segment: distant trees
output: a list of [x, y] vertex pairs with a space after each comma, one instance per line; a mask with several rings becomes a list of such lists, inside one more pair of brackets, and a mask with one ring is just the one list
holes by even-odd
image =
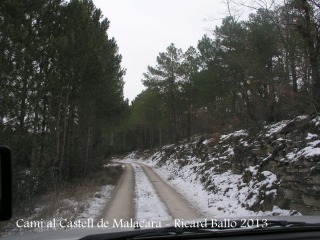
[[0, 7], [0, 142], [12, 147], [17, 180], [26, 169], [30, 170], [34, 188], [40, 191], [48, 186], [57, 187], [59, 182], [73, 179], [100, 165], [102, 159], [114, 152], [119, 153], [140, 148], [150, 148], [190, 138], [193, 134], [210, 133], [228, 127], [252, 127], [300, 114], [318, 112], [320, 107], [320, 41], [320, 10], [318, 0], [286, 0], [280, 5], [273, 4], [274, 8], [259, 6], [246, 21], [240, 21], [231, 16], [224, 18], [221, 25], [215, 29], [211, 36], [203, 36], [196, 47], [189, 47], [185, 52], [173, 44], [158, 55], [156, 65], [148, 67], [143, 79], [146, 90], [136, 97], [131, 106], [123, 98], [123, 76], [126, 72], [121, 67], [121, 60], [115, 40], [108, 37], [109, 20], [102, 18], [101, 11], [95, 7], [91, 0], [52, 1], [48, 0], [2, 0]]
[[317, 110], [320, 110], [320, 71], [319, 66], [320, 62], [319, 58], [320, 52], [320, 32], [319, 34], [320, 26], [320, 12], [319, 3], [315, 1], [300, 0], [291, 2], [298, 13], [299, 19], [297, 23], [297, 27], [304, 41], [308, 55], [311, 73], [311, 77], [313, 90], [313, 99], [315, 103]]
[[148, 66], [148, 72], [144, 74], [145, 80], [143, 80], [144, 85], [151, 89], [153, 91], [160, 93], [162, 98], [163, 104], [163, 112], [168, 122], [167, 122], [169, 129], [169, 137], [171, 142], [175, 142], [179, 139], [179, 135], [177, 127], [178, 113], [177, 103], [178, 99], [179, 90], [179, 83], [181, 75], [182, 67], [182, 50], [175, 47], [173, 43], [167, 48], [167, 52], [160, 53], [157, 59], [157, 67]]
[[127, 107], [127, 103], [123, 99], [123, 80], [124, 70], [120, 67], [121, 60], [115, 40], [108, 37], [109, 20], [103, 18], [100, 10], [96, 8], [91, 0], [71, 0], [70, 2], [42, 0], [29, 1], [19, 0], [3, 0], [0, 5], [0, 141], [12, 148], [15, 167], [17, 171], [16, 178], [20, 176], [21, 170], [30, 169], [35, 182], [41, 183], [38, 190], [42, 187], [46, 188], [49, 181], [58, 182], [82, 175], [99, 164], [101, 159], [105, 158], [112, 147], [110, 138], [111, 126], [116, 123], [119, 116]]
[[132, 149], [143, 148], [152, 148], [161, 145], [162, 139], [162, 130], [164, 123], [163, 109], [161, 95], [155, 91], [148, 89], [139, 94], [133, 102], [131, 106], [131, 113], [128, 125], [125, 127], [129, 128], [130, 136], [127, 137], [127, 145], [132, 147]]
[[138, 103], [140, 114], [150, 115], [150, 101], [148, 110], [144, 111], [143, 103], [138, 99], [145, 98], [146, 93], [159, 97], [161, 101], [154, 107], [159, 116], [163, 117], [162, 142], [175, 142], [198, 133], [215, 131], [227, 126], [243, 126], [250, 127], [300, 114], [319, 111], [320, 98], [319, 63], [319, 41], [320, 11], [318, 1], [304, 0], [289, 0], [280, 5], [271, 4], [274, 8], [260, 6], [249, 17], [247, 21], [238, 21], [231, 15], [222, 20], [222, 26], [216, 27], [213, 36], [209, 37], [205, 35], [198, 43], [197, 49], [191, 46], [185, 53], [171, 44], [164, 53], [160, 53], [155, 67], [149, 67], [144, 77], [143, 82], [147, 90], [133, 102], [131, 109], [133, 115], [136, 114]]

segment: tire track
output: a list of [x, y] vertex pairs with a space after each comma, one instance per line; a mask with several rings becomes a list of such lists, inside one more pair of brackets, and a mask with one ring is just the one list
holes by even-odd
[[180, 194], [172, 187], [167, 183], [159, 176], [148, 166], [143, 164], [139, 164], [142, 168], [148, 177], [150, 182], [152, 183], [159, 195], [162, 200], [166, 206], [170, 215], [175, 219], [199, 219], [204, 217], [202, 213], [201, 213], [196, 209]]
[[112, 196], [110, 200], [107, 204], [101, 216], [102, 219], [112, 222], [116, 219], [118, 220], [122, 219], [125, 221], [129, 221], [130, 219], [134, 219], [135, 215], [134, 207], [135, 191], [134, 193], [135, 187], [135, 177], [133, 169], [131, 164], [124, 163], [125, 168], [113, 192]]
[[176, 219], [200, 219], [204, 217], [202, 213], [201, 213], [195, 208], [180, 194], [164, 180], [159, 176], [146, 164], [128, 162], [124, 163], [125, 167], [124, 171], [113, 191], [110, 201], [107, 204], [100, 218], [97, 218], [98, 221], [101, 218], [110, 222], [115, 221], [113, 219], [127, 221], [133, 220], [154, 221], [160, 221]]
[[168, 213], [168, 211], [164, 203], [163, 203], [154, 187], [139, 164], [132, 163], [133, 169], [134, 167], [135, 176], [136, 208], [136, 219], [140, 221], [163, 221], [173, 219]]

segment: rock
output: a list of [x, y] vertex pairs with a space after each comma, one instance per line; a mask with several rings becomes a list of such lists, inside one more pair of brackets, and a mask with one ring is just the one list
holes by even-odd
[[305, 205], [311, 206], [314, 207], [319, 207], [320, 209], [320, 198], [318, 197], [311, 196], [304, 194], [302, 194], [302, 199]]
[[292, 199], [290, 200], [294, 199], [301, 198], [301, 193], [296, 191], [294, 191], [290, 189], [284, 189], [284, 198], [288, 199]]

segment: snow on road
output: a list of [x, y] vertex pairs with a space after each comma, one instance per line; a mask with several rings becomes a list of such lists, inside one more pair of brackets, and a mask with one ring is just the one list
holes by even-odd
[[107, 221], [111, 222], [115, 219], [122, 219], [126, 221], [132, 219], [134, 216], [134, 191], [135, 185], [134, 172], [132, 166], [129, 164], [124, 164], [124, 171], [116, 186], [114, 191], [110, 200], [107, 204], [101, 216]]
[[[195, 167], [199, 167], [202, 163], [198, 163], [195, 161], [190, 161], [190, 163], [180, 168], [176, 160], [168, 161], [160, 167], [157, 164], [159, 158], [144, 160], [138, 158], [133, 154], [129, 154], [123, 161], [134, 162], [148, 165], [152, 168], [154, 172], [175, 189], [179, 193], [183, 196], [194, 206], [201, 210], [202, 214], [206, 217], [224, 217], [255, 216], [278, 215], [290, 215], [292, 211], [281, 209], [275, 205], [271, 211], [260, 211], [256, 212], [248, 210], [242, 203], [250, 203], [246, 199], [250, 192], [254, 191], [255, 189], [251, 187], [243, 187], [239, 192], [237, 185], [240, 184], [244, 184], [241, 180], [241, 175], [235, 174], [230, 171], [221, 174], [213, 172], [213, 169], [210, 170], [209, 176], [213, 178], [216, 189], [216, 193], [214, 194], [206, 190], [202, 184], [198, 175], [194, 170]], [[275, 181], [273, 173], [272, 175], [266, 175], [266, 181], [261, 183], [255, 183], [255, 185], [260, 185], [267, 182], [271, 183]], [[253, 185], [250, 181], [249, 185]]]
[[167, 209], [164, 203], [160, 199], [156, 191], [141, 167], [138, 164], [132, 163], [131, 164], [133, 167], [135, 174], [135, 183], [136, 205], [136, 216], [137, 220], [142, 221], [160, 221], [173, 219], [168, 213]]

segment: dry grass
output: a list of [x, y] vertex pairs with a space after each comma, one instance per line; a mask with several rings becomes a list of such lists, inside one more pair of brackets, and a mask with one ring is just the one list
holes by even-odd
[[57, 190], [53, 192], [33, 197], [25, 201], [14, 204], [13, 214], [13, 218], [8, 221], [0, 223], [0, 236], [5, 232], [15, 230], [17, 219], [40, 220], [51, 219], [56, 216], [66, 218], [71, 220], [78, 214], [84, 211], [89, 206], [86, 206], [88, 198], [92, 198], [101, 188], [101, 186], [108, 185], [115, 185], [121, 175], [123, 170], [119, 165], [115, 167], [104, 168], [99, 171], [90, 174], [86, 177], [81, 179], [76, 179], [69, 183], [65, 183]]

